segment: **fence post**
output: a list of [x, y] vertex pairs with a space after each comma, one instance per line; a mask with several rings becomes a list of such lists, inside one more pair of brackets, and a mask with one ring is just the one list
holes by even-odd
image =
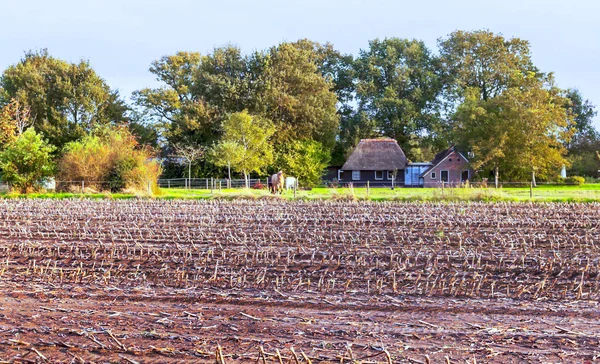
[[170, 188], [170, 180], [171, 179], [167, 180], [168, 184], [168, 188]]
[[367, 180], [367, 188], [366, 193], [367, 199], [369, 198], [370, 186], [370, 182], [371, 181]]
[[208, 178], [206, 180], [206, 189], [208, 190], [209, 189], [209, 185]]
[[151, 183], [148, 179], [147, 184], [148, 193], [149, 195], [153, 194], [151, 192]]
[[82, 183], [81, 193], [83, 194], [84, 193], [85, 185], [85, 181], [80, 182]]
[[442, 198], [444, 196], [444, 192], [445, 186], [444, 185], [444, 181], [442, 181]]
[[297, 183], [294, 183], [293, 186], [293, 195], [294, 199], [296, 199], [297, 185]]
[[222, 188], [222, 182], [220, 181], [218, 182], [219, 192], [221, 192]]
[[[212, 176], [211, 179], [211, 187], [210, 185], [211, 195], [213, 192], [214, 182]], [[208, 179], [207, 180], [208, 182]]]

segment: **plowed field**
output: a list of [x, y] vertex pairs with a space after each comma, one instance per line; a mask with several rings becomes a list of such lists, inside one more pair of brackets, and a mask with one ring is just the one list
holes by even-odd
[[13, 362], [117, 362], [129, 363], [210, 362], [228, 363], [247, 362], [288, 363], [328, 362], [503, 363], [542, 362], [592, 362], [600, 358], [600, 275], [600, 204], [420, 203], [295, 202], [271, 200], [238, 201], [66, 200], [0, 200], [0, 361]]

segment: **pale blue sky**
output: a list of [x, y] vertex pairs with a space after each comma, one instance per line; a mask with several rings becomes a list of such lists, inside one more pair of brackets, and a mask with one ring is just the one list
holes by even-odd
[[[237, 45], [245, 52], [269, 47], [283, 41], [294, 41], [302, 37], [321, 42], [329, 41], [342, 52], [356, 54], [374, 38], [394, 37], [423, 39], [432, 50], [436, 47], [436, 40], [457, 29], [470, 30], [485, 28], [509, 37], [518, 37], [530, 41], [535, 64], [545, 72], [554, 71], [559, 87], [577, 88], [595, 104], [600, 104], [600, 0], [477, 0], [365, 1], [359, 0], [313, 1], [285, 0], [207, 1], [179, 0], [164, 1], [152, 0], [0, 0], [0, 71], [20, 60], [26, 50], [47, 48], [53, 56], [71, 61], [87, 58], [97, 72], [126, 97], [134, 90], [156, 84], [148, 70], [151, 61], [180, 50], [208, 52], [214, 47], [230, 43]], [[600, 128], [598, 117], [595, 125]]]

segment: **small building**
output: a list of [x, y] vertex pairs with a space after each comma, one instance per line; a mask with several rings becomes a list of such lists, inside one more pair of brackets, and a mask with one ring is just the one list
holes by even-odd
[[425, 170], [421, 175], [424, 187], [440, 187], [444, 184], [448, 186], [457, 186], [468, 181], [472, 178], [472, 170], [470, 169], [469, 162], [466, 157], [457, 150], [455, 146], [451, 146], [451, 147], [437, 154], [432, 162], [430, 167]]
[[356, 186], [364, 186], [369, 182], [370, 186], [377, 187], [390, 187], [399, 185], [403, 186], [405, 179], [405, 171], [407, 164], [406, 156], [396, 141], [390, 138], [380, 138], [376, 139], [362, 139], [358, 145], [339, 171], [338, 176], [340, 183], [345, 184], [352, 183]]
[[433, 165], [429, 162], [408, 162], [405, 172], [405, 181], [404, 185], [408, 187], [422, 187], [424, 183], [424, 180], [422, 176], [423, 173]]

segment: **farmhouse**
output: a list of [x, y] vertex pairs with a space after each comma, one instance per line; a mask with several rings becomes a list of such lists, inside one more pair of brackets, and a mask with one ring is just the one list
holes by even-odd
[[437, 154], [432, 162], [408, 162], [404, 153], [396, 140], [389, 138], [379, 138], [377, 139], [363, 139], [348, 158], [342, 167], [337, 173], [337, 178], [340, 183], [352, 183], [356, 186], [364, 186], [369, 182], [370, 186], [377, 187], [409, 186], [414, 187], [422, 186], [429, 187], [437, 187], [443, 184], [452, 185], [463, 183], [470, 179], [472, 174], [467, 159], [453, 146]]

